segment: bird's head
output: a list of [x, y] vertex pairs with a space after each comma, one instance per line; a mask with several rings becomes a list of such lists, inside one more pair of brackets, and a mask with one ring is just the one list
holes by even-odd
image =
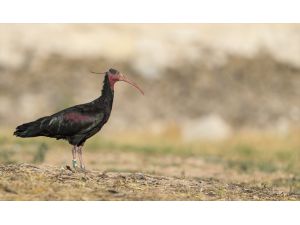
[[[140, 87], [134, 82], [129, 79], [123, 74], [118, 71], [118, 70], [110, 68], [107, 72], [103, 73], [95, 73], [98, 74], [104, 74], [108, 77], [111, 89], [114, 90], [114, 84], [119, 81], [123, 81], [128, 83], [135, 87], [136, 88], [144, 95], [144, 93]], [[94, 73], [96, 72], [91, 72]]]

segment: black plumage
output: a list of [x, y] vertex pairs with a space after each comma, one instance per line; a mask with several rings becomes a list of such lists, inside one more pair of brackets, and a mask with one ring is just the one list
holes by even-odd
[[87, 139], [97, 133], [108, 120], [111, 112], [113, 102], [114, 92], [110, 87], [108, 75], [105, 75], [105, 77], [101, 96], [93, 101], [85, 104], [78, 105], [65, 109], [50, 116], [43, 117], [35, 121], [23, 124], [17, 127], [14, 135], [21, 137], [29, 137], [44, 136], [59, 139], [65, 139], [71, 144], [77, 146], [82, 146]]
[[52, 115], [40, 118], [32, 122], [26, 123], [19, 126], [15, 129], [14, 135], [25, 138], [31, 137], [44, 136], [59, 139], [64, 139], [74, 146], [72, 150], [73, 156], [73, 166], [76, 167], [76, 156], [78, 152], [81, 167], [83, 167], [82, 160], [81, 149], [87, 139], [99, 132], [103, 126], [108, 120], [110, 116], [112, 108], [114, 95], [114, 84], [118, 81], [124, 81], [134, 86], [143, 93], [141, 89], [135, 83], [131, 81], [125, 76], [115, 69], [111, 69], [105, 73], [105, 76], [101, 96], [93, 101], [88, 103], [74, 106], [63, 110]]

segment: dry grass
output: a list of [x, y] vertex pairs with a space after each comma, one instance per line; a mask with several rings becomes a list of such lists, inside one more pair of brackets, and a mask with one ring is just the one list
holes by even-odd
[[93, 137], [85, 146], [84, 157], [89, 172], [74, 172], [65, 169], [66, 165], [70, 165], [71, 155], [70, 146], [66, 143], [44, 138], [26, 139], [19, 139], [11, 136], [10, 132], [2, 131], [0, 141], [0, 199], [5, 200], [86, 200], [195, 200], [300, 200], [300, 167], [299, 163], [300, 155], [300, 142], [296, 131], [284, 137], [270, 134], [262, 134], [240, 133], [230, 139], [219, 142], [206, 142], [184, 143], [177, 139], [161, 137], [152, 137], [147, 134], [118, 136], [116, 140], [97, 136]]
[[141, 173], [112, 172], [104, 173], [97, 171], [75, 172], [64, 168], [48, 167], [39, 167], [27, 164], [17, 164], [19, 165], [0, 166], [0, 172], [1, 176], [0, 185], [0, 198], [7, 200], [300, 200], [299, 195], [274, 191], [270, 186], [244, 183], [227, 183], [218, 179], [190, 178], [181, 178], [149, 175]]

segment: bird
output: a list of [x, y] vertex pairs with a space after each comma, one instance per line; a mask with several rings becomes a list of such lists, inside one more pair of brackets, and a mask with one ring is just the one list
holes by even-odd
[[111, 68], [104, 73], [90, 72], [104, 75], [103, 88], [102, 86], [101, 96], [90, 102], [83, 104], [77, 105], [67, 108], [49, 116], [42, 117], [34, 121], [17, 126], [13, 134], [18, 137], [25, 138], [43, 136], [53, 138], [66, 140], [70, 144], [72, 145], [72, 165], [74, 169], [79, 169], [77, 162], [77, 154], [80, 165], [80, 169], [85, 170], [85, 166], [83, 162], [82, 152], [85, 141], [100, 131], [104, 124], [106, 124], [110, 116], [113, 104], [114, 94], [114, 86], [116, 82], [123, 81], [128, 83], [136, 88], [144, 95], [143, 91], [137, 84], [115, 69]]

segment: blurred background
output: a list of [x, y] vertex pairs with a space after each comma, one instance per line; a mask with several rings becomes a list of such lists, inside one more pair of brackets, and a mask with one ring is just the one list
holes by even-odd
[[140, 95], [135, 89], [124, 83], [118, 83], [116, 87], [114, 105], [110, 119], [101, 132], [88, 141], [85, 148], [87, 167], [105, 170], [140, 171], [175, 176], [202, 176], [241, 180], [259, 180], [289, 191], [299, 191], [300, 127], [300, 24], [71, 24], [0, 24], [0, 162], [5, 163], [23, 162], [63, 165], [71, 162], [71, 147], [65, 142], [43, 138], [21, 139], [11, 136], [16, 126], [73, 105], [88, 102], [99, 96], [101, 92], [103, 76], [91, 74], [90, 70], [102, 72], [112, 67], [119, 70], [137, 82], [145, 92], [145, 96]]

